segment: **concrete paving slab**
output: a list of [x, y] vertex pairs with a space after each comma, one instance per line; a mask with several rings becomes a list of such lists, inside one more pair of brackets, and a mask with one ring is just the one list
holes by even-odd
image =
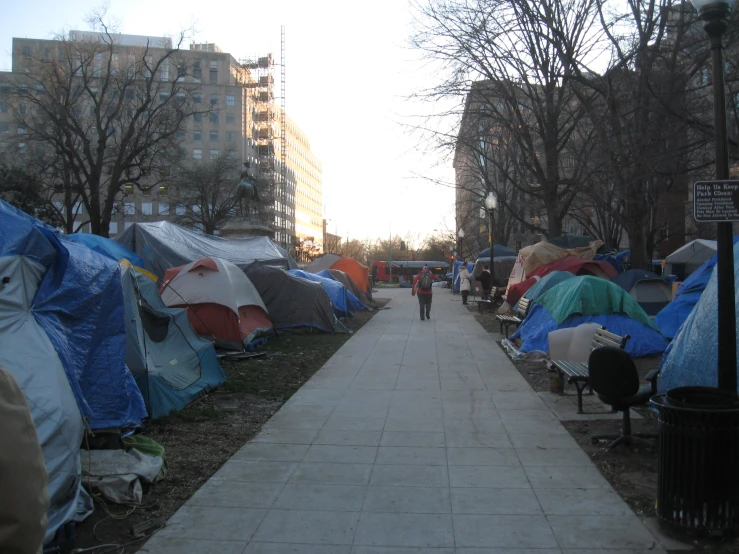
[[420, 323], [415, 300], [405, 290], [388, 290], [391, 309], [382, 311], [354, 336], [283, 406], [256, 438], [242, 448], [170, 519], [170, 525], [150, 540], [141, 552], [180, 552], [274, 554], [456, 554], [593, 552], [640, 551], [661, 552], [651, 533], [616, 494], [557, 420], [575, 414], [574, 406], [552, 401], [553, 394], [535, 394], [507, 357], [456, 298], [444, 291], [435, 292], [433, 320]]

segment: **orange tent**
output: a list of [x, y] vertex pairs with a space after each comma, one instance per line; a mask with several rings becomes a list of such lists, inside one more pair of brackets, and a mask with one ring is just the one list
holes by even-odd
[[368, 267], [362, 264], [353, 258], [347, 257], [343, 257], [333, 264], [330, 269], [339, 270], [347, 274], [363, 292], [369, 292], [369, 278]]

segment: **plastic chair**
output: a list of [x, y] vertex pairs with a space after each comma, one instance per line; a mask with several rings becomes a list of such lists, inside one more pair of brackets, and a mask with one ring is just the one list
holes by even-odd
[[631, 444], [632, 437], [649, 438], [656, 438], [655, 434], [644, 434], [640, 433], [632, 434], [631, 430], [630, 407], [645, 404], [657, 393], [656, 381], [659, 374], [659, 369], [650, 371], [645, 378], [650, 384], [640, 385], [638, 372], [633, 360], [624, 350], [613, 347], [601, 347], [593, 350], [590, 355], [588, 363], [591, 387], [598, 395], [601, 401], [612, 406], [615, 411], [623, 411], [623, 428], [621, 434], [609, 434], [595, 435], [591, 438], [594, 443], [600, 440], [613, 440], [606, 448], [611, 449], [620, 444]]

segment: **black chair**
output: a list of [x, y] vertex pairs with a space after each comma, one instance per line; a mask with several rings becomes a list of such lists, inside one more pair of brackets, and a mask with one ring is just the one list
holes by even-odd
[[624, 350], [614, 347], [598, 347], [591, 352], [588, 363], [589, 367], [590, 383], [592, 390], [596, 392], [601, 401], [612, 406], [614, 411], [623, 411], [623, 428], [621, 434], [595, 435], [591, 439], [595, 443], [601, 440], [613, 440], [606, 448], [611, 449], [620, 444], [630, 444], [634, 436], [642, 438], [657, 438], [652, 434], [631, 434], [630, 407], [645, 404], [657, 393], [656, 381], [660, 371], [656, 369], [649, 372], [645, 377], [649, 384], [640, 385], [638, 372], [633, 360]]

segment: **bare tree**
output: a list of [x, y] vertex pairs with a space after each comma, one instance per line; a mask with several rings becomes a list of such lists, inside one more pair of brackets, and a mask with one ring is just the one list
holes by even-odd
[[171, 166], [181, 158], [178, 135], [192, 116], [209, 112], [193, 101], [197, 84], [184, 82], [189, 70], [177, 54], [187, 35], [181, 32], [174, 43], [152, 44], [138, 48], [120, 47], [106, 25], [103, 13], [92, 17], [96, 28], [95, 40], [85, 41], [60, 36], [54, 44], [56, 51], [27, 55], [24, 62], [29, 68], [7, 92], [9, 100], [15, 107], [18, 126], [24, 131], [23, 150], [40, 147], [49, 152], [54, 161], [45, 177], [65, 191], [65, 198], [79, 196], [86, 209], [93, 233], [108, 236], [111, 217], [125, 187], [144, 189], [157, 186], [169, 180]]

